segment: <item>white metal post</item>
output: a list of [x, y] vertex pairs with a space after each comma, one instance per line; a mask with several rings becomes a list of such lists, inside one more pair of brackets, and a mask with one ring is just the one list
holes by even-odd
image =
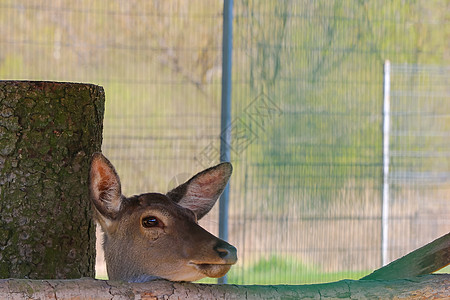
[[390, 128], [390, 73], [391, 69], [389, 60], [386, 60], [384, 66], [384, 88], [383, 111], [383, 183], [382, 206], [382, 247], [381, 251], [382, 255], [382, 266], [386, 265], [388, 261], [389, 227], [389, 150]]

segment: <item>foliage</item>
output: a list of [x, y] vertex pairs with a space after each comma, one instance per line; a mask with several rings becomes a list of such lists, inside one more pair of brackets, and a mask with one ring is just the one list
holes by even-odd
[[[258, 137], [263, 136], [257, 145], [248, 148], [250, 153], [244, 158], [240, 152], [234, 159], [252, 167], [246, 170], [255, 170], [250, 175], [265, 174], [272, 185], [281, 186], [286, 182], [308, 191], [313, 201], [333, 201], [335, 190], [351, 181], [360, 181], [357, 186], [364, 186], [369, 180], [380, 187], [382, 159], [382, 103], [383, 63], [387, 58], [396, 63], [445, 64], [448, 60], [449, 49], [446, 41], [450, 33], [447, 25], [443, 31], [439, 24], [445, 23], [445, 15], [439, 7], [447, 7], [443, 1], [424, 2], [420, 1], [304, 1], [299, 2], [283, 1], [283, 6], [261, 1], [241, 1], [236, 12], [236, 47], [246, 52], [246, 59], [237, 64], [236, 78], [250, 78], [249, 91], [244, 93], [240, 87], [234, 90], [235, 111], [241, 111], [251, 99], [247, 95], [267, 94], [282, 110], [282, 116], [265, 128], [257, 128], [250, 118], [244, 126], [252, 126]], [[434, 111], [443, 104], [427, 102], [433, 106], [426, 110]], [[273, 166], [282, 171], [273, 173]], [[252, 46], [246, 45], [250, 39]], [[445, 128], [450, 128], [448, 121]]]

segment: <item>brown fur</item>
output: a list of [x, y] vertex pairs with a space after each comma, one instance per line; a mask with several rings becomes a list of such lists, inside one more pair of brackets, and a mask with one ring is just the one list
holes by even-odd
[[[174, 189], [166, 195], [155, 193], [148, 193], [128, 198], [121, 195], [120, 180], [111, 163], [99, 152], [92, 157], [90, 176], [90, 192], [95, 211], [95, 215], [104, 232], [104, 249], [109, 279], [139, 282], [155, 278], [163, 278], [175, 281], [192, 281], [207, 277], [223, 277], [237, 260], [235, 248], [211, 234], [197, 224], [197, 220], [204, 216], [212, 207], [224, 189], [232, 171], [230, 163], [223, 163], [199, 173], [184, 184]], [[159, 221], [152, 227], [144, 227], [144, 220], [150, 217]]]

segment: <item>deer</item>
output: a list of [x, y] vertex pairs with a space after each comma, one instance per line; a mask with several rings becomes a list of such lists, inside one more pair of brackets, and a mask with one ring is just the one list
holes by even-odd
[[237, 261], [237, 251], [235, 247], [210, 233], [198, 224], [198, 221], [210, 211], [225, 188], [232, 173], [232, 166], [229, 162], [222, 163], [200, 172], [187, 181], [165, 194], [157, 193], [147, 193], [126, 197], [122, 195], [120, 179], [113, 165], [103, 154], [97, 152], [92, 155], [89, 174], [89, 191], [95, 219], [103, 231], [103, 243], [108, 279], [131, 282], [144, 282], [157, 279], [164, 279], [172, 281], [194, 281], [207, 277], [218, 278], [224, 276]]

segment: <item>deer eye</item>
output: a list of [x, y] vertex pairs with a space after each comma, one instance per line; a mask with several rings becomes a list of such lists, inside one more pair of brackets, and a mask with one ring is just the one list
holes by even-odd
[[157, 218], [153, 216], [149, 216], [142, 219], [142, 225], [144, 228], [148, 228], [160, 226], [160, 222]]

